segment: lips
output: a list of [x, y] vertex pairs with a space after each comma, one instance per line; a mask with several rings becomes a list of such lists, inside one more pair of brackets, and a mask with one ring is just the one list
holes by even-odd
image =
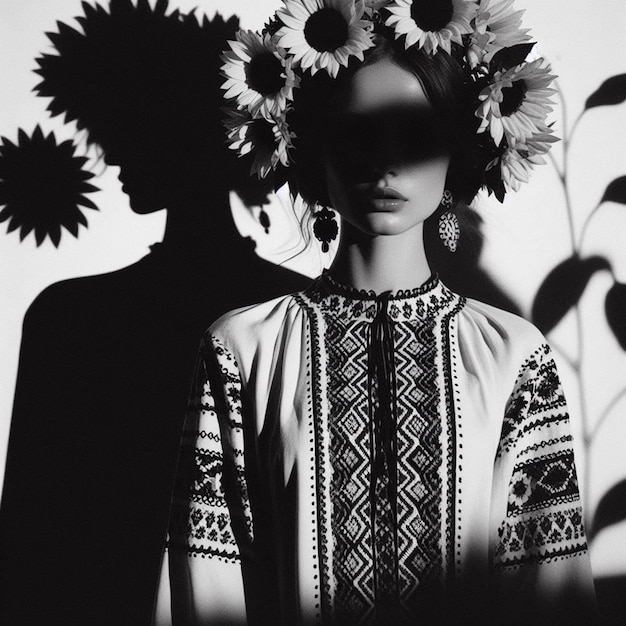
[[387, 186], [388, 187], [377, 187], [367, 190], [364, 195], [365, 204], [369, 206], [372, 211], [393, 212], [400, 209], [409, 199], [395, 188]]
[[406, 201], [409, 199], [396, 189], [392, 187], [387, 186], [382, 188], [378, 187], [374, 188], [368, 195], [369, 198], [373, 200], [375, 199], [388, 200], [397, 200]]

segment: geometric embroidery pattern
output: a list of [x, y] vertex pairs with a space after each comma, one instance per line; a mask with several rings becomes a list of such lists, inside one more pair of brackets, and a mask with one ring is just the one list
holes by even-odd
[[416, 326], [396, 325], [396, 339], [398, 418], [398, 457], [404, 461], [399, 464], [398, 491], [398, 515], [401, 593], [405, 610], [420, 583], [440, 575], [442, 550], [440, 546], [441, 510], [441, 498], [440, 469], [442, 460], [441, 441], [441, 421], [438, 411], [439, 392], [436, 379], [435, 346], [432, 322], [423, 322]]
[[[236, 361], [216, 337], [205, 337], [202, 343], [181, 440], [181, 450], [174, 498], [170, 538], [170, 545], [184, 546], [190, 556], [213, 556], [223, 560], [234, 561], [239, 560], [239, 551], [234, 526], [239, 523], [240, 534], [250, 539], [253, 530], [244, 471], [241, 407], [241, 385]], [[242, 513], [234, 517], [226, 502], [224, 482], [228, 482], [237, 491]], [[220, 419], [227, 425], [227, 438], [223, 438], [220, 432]]]
[[587, 550], [571, 441], [570, 433], [557, 428], [569, 420], [555, 365], [547, 345], [542, 345], [522, 366], [508, 404], [503, 425], [498, 455], [508, 452], [517, 455], [510, 479], [506, 518], [498, 530], [498, 541], [494, 554], [494, 565], [499, 568], [517, 567], [526, 563], [571, 557]]
[[498, 452], [498, 456], [512, 449], [518, 440], [537, 429], [550, 424], [568, 421], [565, 398], [559, 380], [549, 346], [545, 343], [534, 354], [530, 356], [522, 366], [513, 392], [510, 397], [505, 411]]
[[552, 454], [533, 459], [515, 466], [510, 484], [507, 515], [512, 515], [565, 502], [571, 502], [579, 498], [578, 484], [574, 466], [573, 450], [567, 449]]
[[[370, 624], [375, 622], [374, 540], [371, 519], [377, 520], [379, 538], [387, 532], [397, 533], [399, 592], [404, 621], [415, 618], [415, 605], [411, 602], [420, 584], [441, 573], [441, 423], [432, 307], [440, 308], [448, 297], [445, 293], [442, 297], [390, 299], [387, 311], [396, 318], [393, 324], [393, 356], [396, 374], [395, 378], [397, 458], [395, 515], [373, 517], [371, 503], [372, 454], [370, 436], [370, 411], [375, 410], [376, 402], [367, 403], [373, 389], [368, 389], [368, 355], [371, 324], [376, 311], [376, 303], [369, 294], [361, 294], [363, 299], [309, 292], [310, 298], [320, 305], [324, 322], [324, 349], [327, 355], [327, 370], [325, 374], [328, 386], [331, 481], [331, 525], [333, 537], [333, 575], [335, 584], [332, 618], [335, 623]], [[380, 524], [391, 524], [395, 517], [394, 528], [381, 528]]]
[[350, 618], [356, 623], [366, 623], [371, 619], [374, 605], [372, 550], [371, 516], [369, 493], [371, 472], [370, 459], [367, 372], [368, 323], [360, 321], [347, 320], [339, 317], [327, 320], [325, 341], [328, 357], [328, 387], [330, 443], [330, 459], [332, 470], [331, 503], [331, 524], [334, 540], [333, 561], [336, 565], [334, 573], [336, 586], [334, 611], [336, 620], [340, 623]]
[[538, 515], [521, 518], [507, 519], [497, 532], [499, 540], [494, 555], [494, 564], [501, 568], [515, 567], [532, 562], [549, 561], [558, 558], [567, 558], [587, 551], [581, 506], [563, 510], [546, 512]]

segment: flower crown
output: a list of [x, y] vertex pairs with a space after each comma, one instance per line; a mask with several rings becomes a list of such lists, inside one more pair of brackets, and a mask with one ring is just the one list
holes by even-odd
[[[534, 44], [529, 41], [528, 30], [520, 27], [523, 11], [512, 9], [513, 0], [283, 0], [283, 5], [261, 32], [240, 30], [222, 57], [225, 97], [229, 102], [225, 123], [229, 146], [243, 155], [250, 153], [252, 157], [251, 173], [264, 177], [271, 171], [287, 168], [296, 158], [294, 146], [295, 134], [289, 123], [293, 109], [294, 91], [311, 76], [322, 70], [334, 79], [351, 62], [364, 61], [364, 52], [372, 46], [375, 24], [393, 30], [395, 39], [404, 41], [405, 49], [416, 47], [433, 56], [441, 49], [457, 60], [475, 93], [478, 140], [487, 156], [481, 185], [502, 201], [507, 190], [518, 190], [521, 182], [527, 182], [533, 166], [546, 162], [542, 158], [556, 139], [545, 120], [552, 109], [550, 96], [556, 91], [550, 86], [554, 78], [543, 59], [526, 60]], [[289, 181], [289, 174], [282, 171], [282, 178]]]

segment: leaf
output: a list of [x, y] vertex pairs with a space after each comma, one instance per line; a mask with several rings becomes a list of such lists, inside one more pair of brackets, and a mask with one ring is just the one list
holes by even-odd
[[626, 284], [615, 282], [607, 294], [605, 301], [605, 312], [609, 326], [614, 334], [622, 349], [626, 351]]
[[604, 81], [598, 89], [587, 98], [585, 105], [585, 110], [599, 106], [620, 104], [626, 100], [626, 74], [622, 74], [613, 76]]
[[490, 65], [490, 71], [497, 71], [506, 70], [523, 63], [535, 44], [536, 43], [525, 43], [523, 44], [518, 44], [508, 47], [502, 49], [495, 54], [491, 60]]
[[593, 274], [597, 271], [610, 268], [609, 262], [603, 257], [595, 256], [581, 259], [577, 254], [558, 264], [547, 276], [539, 288], [534, 300], [531, 314], [533, 323], [544, 333], [550, 332], [579, 300]]
[[600, 530], [626, 519], [626, 479], [623, 479], [609, 490], [601, 499], [595, 512], [589, 535], [590, 538], [597, 536]]
[[608, 185], [600, 202], [615, 202], [623, 204], [626, 204], [626, 176], [622, 176], [615, 179]]

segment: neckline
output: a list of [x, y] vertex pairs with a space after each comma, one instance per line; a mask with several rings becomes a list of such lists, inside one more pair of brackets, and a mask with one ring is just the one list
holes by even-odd
[[340, 282], [330, 274], [328, 270], [324, 271], [315, 282], [327, 293], [340, 295], [350, 299], [371, 301], [386, 300], [394, 301], [408, 299], [414, 299], [435, 291], [440, 284], [438, 273], [433, 273], [423, 284], [418, 287], [393, 291], [386, 291], [378, 294], [373, 290], [360, 289]]
[[358, 289], [338, 282], [325, 271], [312, 284], [301, 296], [326, 318], [336, 318], [371, 322], [379, 311], [384, 308], [392, 322], [407, 322], [432, 319], [449, 311], [459, 303], [459, 297], [448, 289], [439, 279], [437, 274], [433, 274], [424, 284], [416, 288], [376, 294], [373, 290]]

